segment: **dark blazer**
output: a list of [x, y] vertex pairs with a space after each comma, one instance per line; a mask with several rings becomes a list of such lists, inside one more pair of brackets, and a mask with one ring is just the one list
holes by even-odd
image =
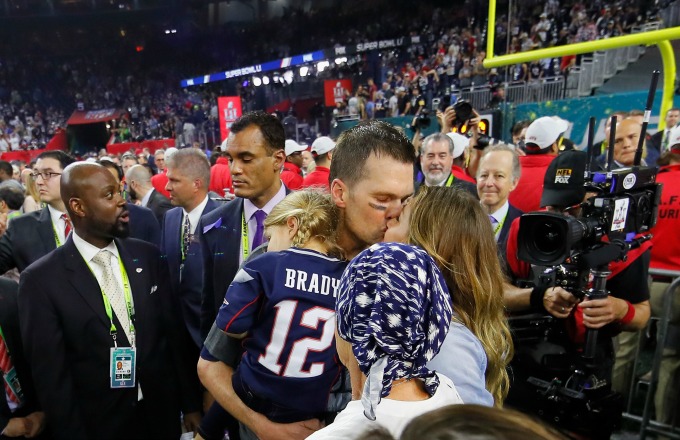
[[[200, 335], [201, 295], [203, 279], [202, 260], [200, 252], [200, 246], [196, 243], [191, 245], [184, 265], [182, 265], [181, 246], [181, 231], [183, 219], [183, 210], [180, 206], [167, 211], [164, 218], [161, 239], [161, 255], [167, 260], [173, 292], [180, 301], [183, 319], [191, 336], [197, 348], [203, 347], [203, 340]], [[202, 216], [211, 212], [220, 205], [212, 199], [209, 199], [203, 211]]]
[[[170, 291], [167, 266], [161, 263], [159, 250], [153, 245], [134, 239], [115, 239], [121, 259], [128, 275], [134, 303], [137, 346], [137, 378], [143, 393], [143, 402], [138, 402], [137, 388], [111, 389], [109, 380], [110, 352], [113, 343], [99, 285], [70, 237], [63, 246], [42, 258], [22, 273], [19, 291], [19, 315], [26, 356], [31, 366], [38, 397], [55, 438], [92, 439], [114, 439], [139, 437], [176, 439], [180, 435], [178, 414], [180, 410], [179, 388], [187, 381], [177, 379], [185, 376], [188, 368], [195, 368], [196, 360], [179, 352], [178, 319]], [[183, 401], [186, 412], [200, 408], [200, 402]], [[125, 333], [118, 331], [118, 346], [130, 346]], [[120, 323], [114, 314], [114, 322], [120, 330]]]
[[157, 246], [160, 246], [160, 224], [151, 210], [147, 208], [136, 205], [132, 203], [126, 203], [129, 213], [129, 223], [130, 237], [151, 243]]
[[152, 188], [151, 190], [152, 192], [147, 203], [146, 207], [152, 211], [156, 217], [159, 224], [162, 228], [165, 213], [173, 207], [169, 199], [159, 192]]
[[32, 263], [56, 248], [55, 236], [48, 207], [44, 207], [43, 209], [19, 216], [11, 220], [5, 233], [0, 239], [0, 275], [10, 270], [16, 268], [21, 272]]
[[645, 160], [649, 166], [657, 166], [657, 160], [660, 156], [664, 131], [665, 130], [660, 130], [649, 138], [649, 140], [646, 144], [647, 149], [646, 153]]
[[[12, 414], [5, 398], [4, 387], [0, 393], [0, 432], [4, 429], [12, 417], [22, 417], [39, 410], [32, 378], [28, 364], [26, 360], [20, 334], [17, 299], [18, 283], [5, 278], [0, 278], [0, 325], [14, 366], [24, 395], [24, 404]], [[48, 437], [45, 432], [40, 438]]]
[[509, 231], [513, 221], [517, 218], [521, 216], [524, 212], [510, 204], [508, 212], [505, 220], [501, 229], [497, 243], [497, 247], [501, 261], [501, 266], [506, 270], [506, 262], [505, 260], [508, 236]]
[[200, 339], [205, 340], [223, 301], [226, 290], [233, 279], [239, 267], [239, 257], [241, 238], [241, 232], [244, 198], [237, 197], [226, 204], [215, 209], [201, 218], [195, 232], [195, 237], [200, 245], [200, 251], [203, 264], [203, 276], [200, 317]]

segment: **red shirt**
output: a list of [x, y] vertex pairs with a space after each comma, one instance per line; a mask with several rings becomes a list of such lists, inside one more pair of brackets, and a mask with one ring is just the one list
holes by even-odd
[[650, 231], [653, 235], [650, 267], [657, 269], [680, 270], [680, 163], [661, 167], [657, 176], [657, 182], [664, 184], [659, 208], [657, 225]]
[[216, 162], [211, 168], [209, 190], [218, 193], [221, 197], [225, 197], [225, 193], [224, 189], [228, 189], [230, 193], [233, 193], [232, 180], [230, 172], [228, 159], [224, 157], [219, 157]]
[[533, 155], [520, 156], [521, 174], [517, 187], [509, 194], [509, 203], [524, 212], [532, 212], [540, 209], [540, 201], [543, 189], [543, 182], [547, 168], [556, 156], [549, 154], [533, 154]]
[[472, 178], [472, 177], [468, 175], [466, 170], [462, 168], [455, 165], [453, 165], [452, 168], [452, 173], [455, 177], [455, 178], [466, 181], [476, 184], [476, 180]]
[[151, 177], [151, 182], [153, 186], [156, 190], [164, 195], [168, 198], [170, 198], [170, 194], [165, 188], [168, 182], [168, 179], [166, 173], [167, 169], [160, 173], [155, 175]]
[[294, 164], [290, 162], [285, 162], [280, 177], [282, 181], [287, 188], [291, 190], [297, 190], [301, 188], [303, 184], [303, 179], [300, 168]]
[[303, 183], [302, 188], [317, 187], [321, 187], [330, 190], [329, 181], [330, 169], [326, 167], [316, 166], [315, 170], [306, 176]]

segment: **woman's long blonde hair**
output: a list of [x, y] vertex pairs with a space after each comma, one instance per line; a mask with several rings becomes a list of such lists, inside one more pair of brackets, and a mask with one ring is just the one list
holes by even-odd
[[494, 398], [495, 405], [501, 407], [509, 389], [509, 380], [506, 368], [513, 355], [513, 344], [503, 305], [503, 275], [491, 224], [478, 201], [462, 190], [449, 187], [423, 187], [411, 202], [412, 208], [409, 227], [409, 242], [425, 249], [437, 263], [443, 274], [452, 296], [453, 306], [459, 320], [479, 339], [487, 355], [486, 387]]

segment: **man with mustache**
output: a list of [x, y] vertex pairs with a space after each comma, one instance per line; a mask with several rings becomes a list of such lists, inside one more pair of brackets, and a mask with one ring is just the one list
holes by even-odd
[[76, 162], [62, 171], [61, 196], [75, 229], [63, 245], [24, 271], [19, 289], [19, 317], [26, 355], [34, 377], [38, 396], [54, 438], [84, 439], [157, 438], [177, 439], [180, 434], [179, 420], [180, 400], [177, 385], [196, 361], [177, 351], [180, 326], [175, 325], [177, 305], [173, 303], [168, 282], [169, 276], [156, 247], [140, 240], [127, 239], [129, 214], [118, 184], [112, 174], [102, 165]]

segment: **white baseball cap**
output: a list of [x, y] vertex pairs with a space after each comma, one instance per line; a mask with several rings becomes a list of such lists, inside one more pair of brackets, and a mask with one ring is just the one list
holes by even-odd
[[303, 151], [307, 149], [307, 146], [298, 144], [295, 140], [287, 139], [285, 142], [285, 155], [288, 156], [292, 155], [293, 153]]
[[454, 144], [453, 154], [453, 158], [455, 159], [461, 156], [469, 145], [469, 137], [453, 132], [447, 133], [447, 135], [453, 142]]
[[544, 149], [548, 148], [558, 139], [560, 135], [567, 131], [569, 124], [567, 121], [555, 116], [551, 117], [541, 117], [532, 122], [527, 129], [525, 139], [526, 149], [527, 153], [542, 153]]
[[674, 149], [676, 150], [680, 149], [680, 126], [677, 126], [671, 129], [670, 128], [668, 140], [669, 141], [668, 146], [670, 149]]
[[335, 142], [330, 138], [326, 136], [321, 136], [312, 143], [311, 152], [320, 155], [327, 153], [331, 151], [335, 148]]

